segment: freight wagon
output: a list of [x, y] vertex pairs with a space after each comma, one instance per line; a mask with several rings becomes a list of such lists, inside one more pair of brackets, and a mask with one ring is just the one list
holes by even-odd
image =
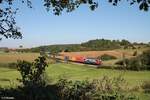
[[69, 57], [68, 60], [75, 62], [87, 64], [100, 65], [102, 64], [102, 61], [98, 59], [91, 58], [87, 58], [82, 56], [72, 56], [74, 57]]

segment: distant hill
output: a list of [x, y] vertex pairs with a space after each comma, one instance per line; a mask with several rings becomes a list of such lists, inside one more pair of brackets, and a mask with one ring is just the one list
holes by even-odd
[[0, 52], [8, 52], [8, 48], [6, 47], [0, 47]]
[[[125, 49], [129, 48], [134, 49], [138, 47], [139, 44], [141, 46], [142, 45], [146, 46], [144, 45], [148, 46], [146, 45], [150, 46], [148, 44], [140, 43], [132, 43], [127, 40], [116, 40], [100, 39], [96, 39], [94, 40], [90, 40], [86, 42], [79, 44], [68, 44], [52, 45], [43, 46], [27, 49], [21, 49], [21, 51], [28, 52], [38, 52], [42, 51], [54, 53], [63, 51], [66, 52], [71, 52], [86, 51], [94, 51], [107, 50], [111, 50], [123, 48]], [[18, 51], [20, 51], [19, 49]]]

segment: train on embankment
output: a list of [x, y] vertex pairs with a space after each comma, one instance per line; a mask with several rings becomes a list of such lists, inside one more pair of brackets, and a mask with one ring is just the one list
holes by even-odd
[[101, 65], [102, 63], [102, 61], [98, 59], [94, 58], [89, 58], [82, 56], [76, 56], [68, 57], [70, 56], [65, 56], [64, 59], [66, 61], [70, 61], [79, 63], [88, 64], [97, 65]]
[[54, 58], [58, 60], [56, 61], [61, 61], [59, 60], [67, 62], [73, 62], [85, 64], [98, 65], [102, 65], [102, 60], [96, 58], [92, 58], [81, 55], [77, 54], [79, 55], [75, 55], [69, 56], [64, 54], [60, 54], [54, 55], [56, 56], [49, 54], [51, 53], [46, 53], [49, 58]]

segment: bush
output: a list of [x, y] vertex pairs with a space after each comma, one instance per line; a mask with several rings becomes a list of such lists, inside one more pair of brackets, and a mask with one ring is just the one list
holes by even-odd
[[120, 68], [128, 70], [132, 70], [137, 71], [146, 69], [145, 68], [145, 67], [141, 65], [141, 61], [137, 58], [133, 58], [131, 59], [127, 59], [121, 60], [115, 63], [122, 66], [121, 68], [120, 66]]
[[148, 66], [150, 66], [150, 54], [150, 50], [146, 50], [148, 51], [144, 51], [142, 55], [138, 56], [141, 58], [141, 62], [143, 65], [147, 65], [148, 68], [149, 69], [150, 69], [150, 67], [149, 68]]
[[9, 53], [10, 52], [9, 49], [5, 49], [4, 51], [5, 53]]
[[103, 55], [98, 57], [98, 59], [100, 59], [104, 61], [110, 60], [117, 59], [116, 57], [111, 55], [105, 54]]
[[[24, 87], [10, 88], [4, 89], [6, 88], [0, 88], [0, 98], [3, 97], [9, 97], [13, 99], [14, 100], [59, 100], [57, 94], [57, 90], [56, 86], [50, 85], [44, 87], [42, 86], [43, 87], [39, 86], [41, 87], [34, 86], [30, 87]], [[7, 99], [2, 99], [5, 100]]]
[[45, 78], [44, 80], [43, 78], [45, 70], [46, 67], [48, 66], [45, 60], [46, 60], [45, 57], [37, 57], [39, 58], [35, 59], [35, 61], [31, 63], [26, 61], [18, 61], [17, 66], [17, 68], [21, 75], [22, 79], [20, 79], [20, 82], [22, 82], [24, 86], [30, 87], [31, 86], [42, 86], [46, 84]]
[[58, 81], [57, 85], [59, 89], [59, 94], [60, 100], [124, 100], [133, 99], [131, 100], [138, 99], [133, 95], [131, 95], [126, 92], [128, 91], [126, 82], [121, 76], [114, 78], [109, 78], [106, 76], [105, 75], [102, 79], [98, 79], [91, 81], [93, 82], [85, 81], [74, 81], [76, 82], [65, 80], [67, 79], [62, 79]]
[[127, 64], [127, 69], [139, 71], [140, 70], [142, 70], [142, 68], [140, 64], [140, 60], [138, 59], [131, 59], [128, 65]]
[[34, 85], [29, 87], [21, 87], [6, 89], [1, 89], [0, 87], [0, 96], [7, 97], [14, 97], [15, 99], [16, 100], [127, 100], [131, 99], [134, 100], [138, 98], [133, 95], [129, 94], [131, 93], [127, 93], [128, 91], [128, 87], [126, 82], [122, 76], [117, 77], [113, 78], [110, 78], [106, 76], [105, 75], [102, 79], [98, 79], [91, 81], [86, 81], [88, 80], [82, 81], [71, 81], [64, 79], [60, 79], [57, 83], [53, 85], [41, 86]]
[[123, 67], [124, 63], [128, 65], [129, 63], [129, 59], [123, 59], [125, 60], [120, 60], [115, 63], [115, 64], [120, 65], [122, 65]]
[[143, 84], [141, 86], [145, 93], [150, 93], [150, 81], [147, 81], [143, 82]]
[[124, 66], [121, 68], [125, 67], [126, 69], [131, 70], [139, 71], [140, 70], [150, 70], [150, 50], [143, 52], [142, 54], [134, 58], [127, 59], [121, 60], [115, 63], [122, 66]]
[[92, 89], [92, 84], [91, 84], [87, 81], [74, 81], [76, 82], [65, 80], [67, 79], [60, 79], [57, 84], [59, 90], [59, 94], [58, 92], [60, 99], [61, 100], [91, 100], [91, 92], [93, 88]]
[[138, 54], [136, 50], [133, 54], [133, 56], [138, 56], [136, 55]]

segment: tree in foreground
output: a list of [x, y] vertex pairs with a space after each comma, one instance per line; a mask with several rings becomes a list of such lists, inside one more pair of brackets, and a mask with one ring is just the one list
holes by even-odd
[[23, 86], [27, 87], [30, 86], [28, 87], [33, 86], [43, 86], [47, 83], [45, 82], [46, 80], [44, 78], [45, 68], [48, 66], [46, 62], [46, 58], [44, 57], [37, 57], [39, 58], [35, 59], [35, 61], [31, 63], [26, 61], [18, 61], [17, 66], [18, 71], [20, 72], [21, 76], [20, 82], [22, 82]]

